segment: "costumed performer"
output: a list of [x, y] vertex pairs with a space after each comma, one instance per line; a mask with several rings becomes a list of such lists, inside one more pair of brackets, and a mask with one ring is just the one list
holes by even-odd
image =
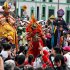
[[42, 48], [44, 45], [43, 40], [45, 37], [43, 33], [41, 25], [38, 23], [37, 22], [35, 18], [34, 19], [34, 15], [32, 15], [32, 18], [30, 22], [26, 28], [27, 36], [27, 40], [29, 45], [29, 49], [27, 55], [27, 57], [30, 53], [31, 54], [34, 56], [34, 59], [39, 55], [41, 50], [42, 50]]
[[18, 45], [17, 34], [16, 30], [13, 25], [15, 24], [15, 20], [10, 14], [10, 8], [11, 8], [8, 4], [8, 2], [5, 2], [2, 8], [3, 8], [4, 11], [3, 14], [0, 15], [0, 37], [1, 37], [5, 38], [3, 37], [8, 38], [10, 35], [12, 38], [12, 44], [15, 44], [16, 48], [17, 49], [18, 49]]
[[67, 25], [63, 18], [64, 12], [64, 10], [63, 9], [59, 9], [57, 12], [57, 14], [58, 18], [53, 22], [53, 24], [56, 28], [56, 30], [54, 36], [54, 43], [55, 41], [54, 46], [62, 46], [63, 44], [63, 31], [66, 30], [67, 31], [68, 30]]

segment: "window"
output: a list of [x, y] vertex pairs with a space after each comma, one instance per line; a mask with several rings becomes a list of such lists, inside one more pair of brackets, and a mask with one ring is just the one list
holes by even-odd
[[34, 7], [32, 6], [30, 10], [31, 12], [31, 17], [34, 13]]
[[70, 3], [70, 0], [67, 0], [67, 3]]
[[4, 3], [5, 2], [1, 2], [2, 6]]
[[52, 15], [54, 15], [54, 9], [49, 9], [48, 14], [49, 12], [48, 17], [50, 17]]
[[49, 0], [49, 2], [52, 2], [52, 0]]
[[44, 3], [46, 0], [43, 0]]
[[24, 14], [23, 13], [23, 9], [21, 9], [21, 18]]
[[39, 7], [37, 7], [37, 20], [39, 20]]
[[31, 11], [31, 15], [34, 14], [34, 10], [32, 8]]
[[45, 7], [43, 7], [42, 10], [42, 17], [45, 17]]
[[16, 16], [18, 16], [18, 7], [16, 10]]
[[66, 17], [66, 22], [69, 23], [70, 21], [70, 10], [67, 10], [66, 16], [67, 18]]
[[3, 0], [1, 3], [0, 1], [0, 5], [3, 5], [4, 4]]
[[33, 1], [35, 0], [31, 0]]

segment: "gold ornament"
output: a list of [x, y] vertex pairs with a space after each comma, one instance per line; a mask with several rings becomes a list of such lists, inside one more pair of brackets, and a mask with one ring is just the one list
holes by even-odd
[[25, 11], [27, 8], [27, 6], [25, 5], [21, 7], [23, 8], [22, 9]]

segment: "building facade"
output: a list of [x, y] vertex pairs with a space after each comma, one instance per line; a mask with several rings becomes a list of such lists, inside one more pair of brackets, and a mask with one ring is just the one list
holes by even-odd
[[5, 0], [0, 0], [0, 6], [2, 6], [4, 4]]
[[[62, 17], [68, 22], [70, 22], [70, 0], [16, 0], [16, 8], [17, 12], [16, 12], [19, 16], [23, 16], [24, 15], [22, 14], [27, 14], [30, 18], [32, 14], [33, 13], [37, 19], [38, 20], [47, 20], [51, 15], [55, 15], [56, 18], [57, 16], [57, 10], [59, 9], [63, 9], [65, 13], [66, 14]], [[23, 11], [22, 8], [25, 4], [27, 7], [27, 8], [26, 12]], [[24, 13], [23, 13], [23, 12], [24, 12]]]

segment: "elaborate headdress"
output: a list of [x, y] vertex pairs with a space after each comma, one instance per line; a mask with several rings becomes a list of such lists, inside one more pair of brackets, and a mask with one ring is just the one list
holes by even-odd
[[60, 9], [57, 11], [57, 15], [62, 17], [64, 14], [64, 10], [63, 9]]
[[30, 21], [30, 22], [26, 28], [27, 33], [28, 32], [32, 32], [32, 29], [30, 28], [34, 27], [38, 30], [36, 31], [41, 31], [42, 28], [40, 24], [38, 23], [37, 22], [37, 21], [34, 16], [33, 14]]
[[8, 4], [8, 2], [5, 2], [2, 8], [4, 9], [2, 10], [9, 10], [11, 8]]
[[33, 14], [30, 21], [30, 22], [26, 28], [26, 32], [30, 33], [30, 37], [34, 36], [36, 33], [39, 33], [39, 35], [42, 35], [43, 31], [42, 33], [42, 26], [38, 23], [37, 22], [37, 21], [34, 16]]

